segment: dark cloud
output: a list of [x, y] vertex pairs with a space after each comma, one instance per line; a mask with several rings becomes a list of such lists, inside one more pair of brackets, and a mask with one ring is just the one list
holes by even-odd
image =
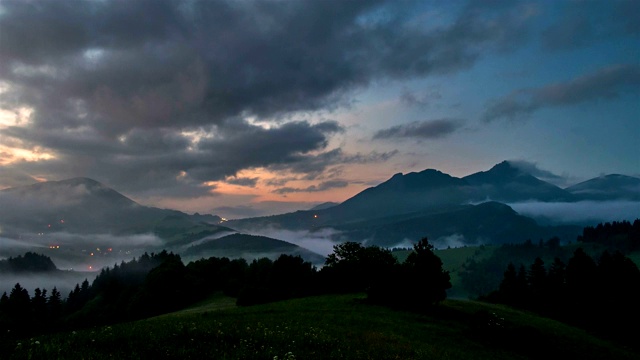
[[251, 178], [245, 177], [231, 177], [224, 179], [226, 183], [240, 186], [251, 187], [255, 187], [259, 179], [258, 177]]
[[[313, 179], [336, 164], [386, 159], [395, 153], [352, 155], [326, 149], [329, 138], [342, 129], [334, 122], [289, 121], [296, 112], [329, 109], [348, 101], [350, 92], [378, 80], [404, 79], [466, 70], [488, 51], [505, 51], [518, 46], [526, 37], [529, 23], [522, 4], [469, 2], [450, 22], [431, 27], [416, 21], [414, 7], [431, 6], [419, 3], [387, 1], [230, 1], [198, 0], [183, 2], [166, 0], [106, 1], [4, 1], [0, 13], [0, 82], [7, 87], [0, 95], [0, 108], [10, 111], [25, 107], [33, 110], [28, 123], [0, 130], [3, 141], [14, 141], [27, 150], [42, 147], [56, 156], [55, 160], [15, 163], [23, 172], [56, 179], [82, 175], [96, 178], [126, 192], [160, 191], [194, 197], [210, 193], [201, 182], [221, 180], [246, 168], [263, 167], [301, 173]], [[265, 128], [246, 122], [251, 117], [278, 125]]]
[[511, 120], [521, 119], [542, 108], [549, 107], [559, 107], [573, 105], [593, 101], [614, 99], [628, 93], [638, 93], [640, 88], [640, 65], [631, 64], [609, 66], [566, 82], [558, 83], [536, 88], [519, 89], [496, 101], [489, 105], [482, 117], [487, 122], [503, 118]]
[[619, 0], [611, 2], [585, 1], [564, 2], [560, 6], [563, 10], [554, 22], [541, 32], [541, 44], [544, 49], [552, 51], [570, 50], [587, 46], [610, 38], [628, 35], [633, 36], [640, 36], [640, 21], [638, 17], [640, 10], [640, 2], [633, 0]]
[[394, 126], [389, 128], [378, 131], [374, 134], [373, 139], [409, 138], [413, 138], [421, 140], [428, 139], [436, 139], [445, 137], [459, 129], [462, 125], [462, 121], [457, 119], [438, 119], [436, 120], [432, 120], [418, 121], [406, 124]]
[[347, 186], [350, 184], [346, 181], [342, 180], [329, 180], [321, 183], [317, 185], [312, 185], [305, 188], [301, 188], [285, 187], [274, 190], [274, 193], [283, 194], [301, 192], [319, 192], [328, 190], [336, 188], [342, 188]]
[[14, 169], [8, 166], [0, 166], [0, 189], [10, 187], [33, 184], [37, 182], [36, 179], [20, 170]]
[[374, 78], [402, 78], [467, 69], [487, 48], [502, 48], [517, 44], [527, 26], [516, 6], [501, 6], [486, 10], [473, 4], [466, 7], [450, 26], [428, 30], [413, 23], [407, 10], [393, 2], [372, 1], [262, 2], [193, 1], [188, 3], [144, 0], [132, 2], [114, 1], [88, 2], [5, 2], [0, 20], [0, 55], [0, 76], [12, 85], [13, 99], [35, 107], [37, 122], [59, 124], [73, 128], [89, 124], [103, 133], [120, 134], [134, 127], [178, 127], [215, 123], [239, 114], [270, 116], [300, 110], [318, 109], [338, 100], [345, 91], [368, 84]]
[[[194, 141], [183, 135], [158, 130], [150, 131], [133, 131], [117, 140], [117, 144], [88, 136], [61, 133], [55, 137], [33, 136], [35, 133], [25, 133], [23, 140], [35, 146], [43, 141], [60, 143], [61, 152], [59, 158], [51, 161], [29, 162], [20, 166], [27, 173], [63, 174], [61, 178], [74, 174], [83, 174], [111, 184], [120, 191], [148, 196], [159, 195], [164, 191], [169, 195], [184, 197], [196, 197], [210, 195], [211, 187], [201, 186], [204, 181], [219, 181], [233, 176], [242, 169], [270, 166], [276, 164], [281, 168], [302, 170], [301, 163], [316, 163], [314, 170], [320, 172], [327, 166], [343, 159], [329, 155], [334, 151], [312, 153], [324, 149], [331, 134], [342, 130], [335, 121], [312, 124], [306, 122], [292, 122], [268, 129], [243, 123], [234, 124], [233, 128], [224, 127], [211, 130], [214, 136]], [[4, 133], [23, 132], [21, 128], [10, 127]]]
[[344, 152], [339, 148], [324, 152], [318, 155], [314, 156], [303, 155], [293, 156], [290, 163], [284, 164], [274, 164], [268, 167], [273, 171], [291, 171], [296, 173], [305, 174], [301, 179], [308, 180], [314, 180], [319, 178], [327, 171], [332, 174], [339, 174], [340, 170], [332, 166], [338, 164], [363, 164], [383, 162], [388, 160], [398, 154], [397, 150], [381, 153], [374, 151], [367, 154], [358, 153], [350, 154]]
[[438, 100], [442, 98], [442, 94], [436, 90], [432, 90], [427, 92], [417, 93], [406, 90], [404, 90], [400, 96], [400, 102], [408, 106], [413, 106], [424, 107], [428, 106], [432, 104], [433, 100]]

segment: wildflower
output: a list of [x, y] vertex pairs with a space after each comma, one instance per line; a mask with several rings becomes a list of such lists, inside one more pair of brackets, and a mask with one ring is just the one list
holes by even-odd
[[36, 340], [34, 344], [36, 345], [40, 345], [40, 342]]

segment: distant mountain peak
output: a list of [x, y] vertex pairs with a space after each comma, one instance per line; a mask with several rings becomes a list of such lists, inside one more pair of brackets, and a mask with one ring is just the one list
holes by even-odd
[[611, 174], [600, 176], [577, 184], [564, 189], [585, 200], [608, 200], [615, 199], [640, 200], [640, 179], [635, 177], [619, 174]]
[[524, 172], [510, 162], [506, 160], [493, 166], [487, 173], [499, 174], [503, 176], [516, 176], [524, 174]]

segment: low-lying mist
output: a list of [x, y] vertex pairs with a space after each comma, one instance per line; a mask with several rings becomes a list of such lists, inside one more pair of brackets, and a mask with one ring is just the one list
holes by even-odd
[[54, 286], [58, 288], [64, 296], [78, 283], [82, 282], [85, 278], [91, 282], [103, 267], [111, 267], [124, 261], [130, 261], [146, 252], [161, 251], [165, 244], [163, 240], [152, 234], [121, 235], [103, 234], [82, 235], [63, 232], [42, 234], [26, 234], [17, 239], [4, 237], [0, 237], [0, 259], [19, 256], [31, 251], [49, 257], [60, 271], [48, 273], [0, 273], [0, 294], [4, 291], [10, 292], [13, 287], [17, 283], [31, 292], [37, 287], [46, 289], [50, 291]]
[[47, 294], [50, 295], [53, 288], [56, 287], [64, 299], [76, 285], [81, 283], [86, 279], [91, 283], [99, 273], [95, 272], [61, 271], [55, 273], [47, 274], [5, 273], [0, 273], [0, 295], [5, 291], [8, 296], [17, 282], [24, 288], [28, 290], [30, 296], [33, 296], [35, 288], [47, 289]]
[[323, 228], [315, 231], [291, 230], [279, 229], [271, 227], [256, 229], [246, 229], [242, 232], [252, 235], [259, 235], [285, 241], [307, 249], [325, 257], [333, 252], [333, 246], [341, 242], [348, 241], [341, 238], [341, 232], [331, 228]]
[[606, 222], [627, 220], [633, 222], [635, 219], [640, 218], [640, 202], [634, 201], [618, 200], [620, 201], [591, 201], [569, 202], [527, 202], [508, 204], [512, 208], [520, 214], [534, 218], [542, 225], [551, 224], [593, 224], [601, 222]]

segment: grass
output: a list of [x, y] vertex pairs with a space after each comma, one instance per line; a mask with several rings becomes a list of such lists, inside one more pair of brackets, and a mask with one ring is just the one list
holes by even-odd
[[310, 297], [251, 307], [234, 307], [229, 298], [217, 297], [186, 310], [141, 321], [32, 338], [16, 342], [15, 347], [0, 357], [4, 359], [294, 359], [532, 359], [554, 356], [573, 359], [635, 359], [638, 355], [606, 341], [598, 339], [583, 331], [549, 319], [499, 306], [467, 301], [449, 300], [430, 313], [417, 313], [391, 309], [366, 303], [363, 295]]

